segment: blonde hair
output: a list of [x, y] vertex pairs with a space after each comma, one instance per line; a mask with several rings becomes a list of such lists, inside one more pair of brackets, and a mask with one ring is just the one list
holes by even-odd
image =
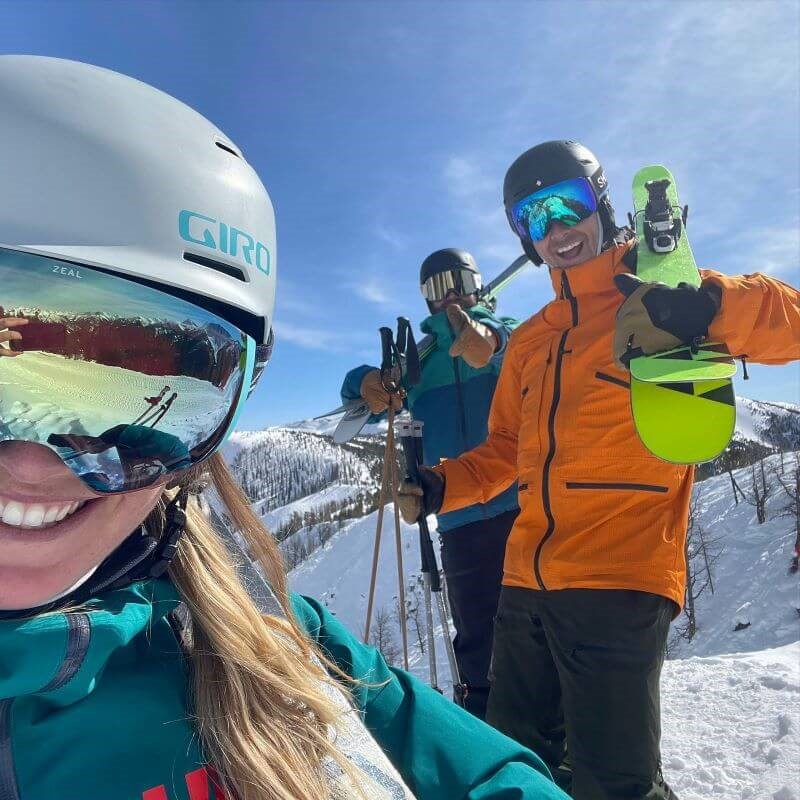
[[318, 664], [327, 663], [296, 622], [289, 607], [284, 567], [278, 546], [262, 525], [218, 454], [207, 465], [213, 484], [233, 523], [245, 539], [252, 555], [258, 560], [286, 614], [283, 620], [261, 614], [239, 579], [226, 546], [196, 502], [189, 501], [187, 526], [169, 573], [189, 611], [191, 626], [187, 644], [191, 669], [191, 712], [204, 752], [227, 789], [239, 800], [329, 800], [331, 789], [321, 764], [331, 758], [354, 783], [356, 790], [359, 782], [349, 761], [334, 747], [332, 734], [343, 713], [323, 689], [332, 680]]

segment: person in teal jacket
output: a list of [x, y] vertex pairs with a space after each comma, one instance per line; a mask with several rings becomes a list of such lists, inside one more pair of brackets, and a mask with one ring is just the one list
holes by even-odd
[[[274, 307], [274, 218], [268, 195], [254, 171], [223, 133], [183, 104], [150, 87], [107, 70], [59, 59], [0, 55], [0, 135], [8, 149], [0, 153], [0, 420], [0, 800], [559, 800], [565, 799], [538, 756], [476, 719], [409, 675], [389, 667], [377, 651], [360, 643], [319, 604], [289, 592], [279, 549], [250, 507], [218, 453], [270, 356]], [[135, 427], [143, 396], [157, 391], [167, 373], [177, 394], [164, 427], [181, 458], [168, 458], [156, 435], [147, 447]], [[25, 350], [25, 318], [41, 320], [90, 344], [83, 359], [63, 357], [56, 346]], [[216, 247], [222, 218], [228, 231], [249, 232], [249, 260]], [[137, 441], [134, 472], [97, 443], [111, 430], [123, 451]], [[198, 364], [191, 354], [201, 337], [208, 336], [219, 358]], [[127, 354], [112, 367], [87, 355], [105, 350]], [[153, 149], [148, 131], [159, 130], [159, 147]], [[165, 333], [153, 348], [152, 325]], [[94, 341], [101, 319], [104, 341]]]
[[[519, 323], [514, 318], [500, 317], [477, 300], [482, 278], [472, 254], [451, 247], [434, 252], [423, 261], [420, 271], [420, 289], [432, 314], [420, 324], [422, 332], [436, 337], [434, 349], [422, 360], [421, 383], [407, 389], [404, 403], [415, 419], [423, 422], [424, 463], [430, 467], [447, 458], [454, 458], [486, 441], [489, 412], [509, 335]], [[454, 698], [481, 719], [485, 718], [489, 689], [488, 677], [495, 616], [499, 599], [506, 541], [519, 510], [516, 485], [486, 503], [473, 505], [455, 512], [437, 515], [443, 565], [456, 635], [453, 643], [463, 689]], [[390, 402], [399, 403], [384, 390], [378, 368], [363, 365], [346, 374], [340, 396], [345, 403], [361, 397], [369, 402], [373, 423], [383, 418]]]

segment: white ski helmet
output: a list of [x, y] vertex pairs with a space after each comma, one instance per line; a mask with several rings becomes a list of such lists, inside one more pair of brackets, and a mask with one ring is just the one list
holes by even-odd
[[265, 187], [235, 145], [212, 123], [180, 101], [144, 83], [109, 70], [73, 61], [37, 56], [4, 55], [0, 59], [0, 246], [109, 269], [202, 300], [265, 346], [270, 341], [276, 281], [275, 213]]

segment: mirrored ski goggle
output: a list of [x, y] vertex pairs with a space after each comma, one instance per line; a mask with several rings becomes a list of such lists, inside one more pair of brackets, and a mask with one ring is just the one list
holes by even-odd
[[597, 210], [597, 201], [593, 188], [587, 178], [575, 178], [543, 188], [517, 202], [513, 207], [511, 214], [513, 227], [521, 238], [528, 238], [534, 242], [543, 240], [555, 221], [571, 227], [586, 219]]
[[215, 452], [234, 425], [258, 370], [269, 356], [268, 348], [257, 347], [254, 339], [223, 318], [182, 298], [103, 270], [0, 248], [0, 341], [0, 376], [0, 450], [4, 441], [36, 442], [54, 451], [69, 469], [94, 491], [102, 493], [124, 492], [150, 485], [162, 477], [193, 466]]
[[440, 302], [445, 299], [450, 292], [454, 292], [460, 295], [468, 295], [477, 293], [481, 289], [482, 283], [480, 275], [469, 270], [459, 269], [437, 273], [428, 278], [421, 286], [422, 296], [430, 302]]

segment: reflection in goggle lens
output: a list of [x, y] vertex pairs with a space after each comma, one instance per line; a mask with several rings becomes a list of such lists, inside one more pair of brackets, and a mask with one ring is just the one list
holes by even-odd
[[11, 345], [16, 355], [0, 355], [0, 441], [36, 442], [51, 448], [76, 475], [98, 492], [125, 491], [146, 486], [163, 475], [187, 468], [208, 456], [222, 443], [253, 376], [255, 341], [223, 318], [190, 302], [142, 284], [97, 269], [21, 252], [0, 249], [0, 330], [14, 325], [1, 320], [27, 320], [26, 324], [12, 329], [23, 337]]
[[543, 240], [555, 221], [570, 226], [574, 226], [586, 219], [597, 210], [597, 199], [587, 178], [576, 178], [546, 187], [524, 198], [514, 205], [512, 215], [514, 227], [520, 237], [529, 239], [534, 242]]
[[457, 269], [437, 273], [429, 277], [422, 285], [422, 294], [427, 301], [438, 302], [444, 300], [451, 291], [461, 295], [468, 295], [476, 293], [480, 290], [482, 284], [480, 275], [469, 270]]

